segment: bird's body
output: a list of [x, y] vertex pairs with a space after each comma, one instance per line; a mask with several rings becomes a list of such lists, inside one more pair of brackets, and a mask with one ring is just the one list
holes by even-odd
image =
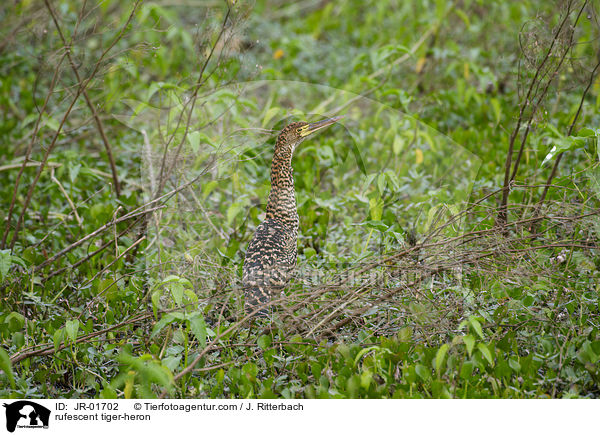
[[297, 211], [292, 167], [291, 162], [295, 147], [308, 135], [335, 122], [339, 118], [334, 118], [312, 124], [297, 122], [289, 125], [282, 130], [276, 142], [271, 169], [271, 189], [268, 200], [265, 219], [258, 227], [247, 249], [243, 270], [242, 284], [246, 298], [245, 303], [247, 312], [253, 312], [259, 309], [258, 314], [263, 316], [267, 314], [267, 309], [263, 307], [274, 297], [280, 294], [291, 278], [296, 265], [299, 218]]

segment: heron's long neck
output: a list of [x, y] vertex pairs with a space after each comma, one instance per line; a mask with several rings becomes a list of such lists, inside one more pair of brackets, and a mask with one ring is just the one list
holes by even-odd
[[271, 167], [271, 190], [269, 194], [266, 212], [266, 218], [277, 219], [281, 221], [286, 225], [294, 228], [298, 228], [299, 220], [296, 207], [295, 191], [294, 187], [293, 172], [291, 164], [292, 154], [290, 148], [276, 146]]

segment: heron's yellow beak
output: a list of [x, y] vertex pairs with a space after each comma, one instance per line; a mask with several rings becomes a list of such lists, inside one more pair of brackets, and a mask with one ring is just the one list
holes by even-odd
[[338, 116], [321, 121], [309, 124], [302, 127], [299, 132], [300, 136], [305, 137], [340, 120], [343, 116]]

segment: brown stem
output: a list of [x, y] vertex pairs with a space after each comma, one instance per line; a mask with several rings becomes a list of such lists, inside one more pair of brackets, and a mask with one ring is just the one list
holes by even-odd
[[45, 152], [42, 160], [35, 177], [28, 190], [26, 198], [14, 231], [12, 239], [9, 248], [13, 249], [18, 237], [19, 232], [24, 220], [26, 212], [33, 195], [36, 186], [41, 176], [41, 174], [46, 164], [50, 154], [56, 145], [57, 140], [76, 102], [83, 91], [86, 88], [96, 75], [104, 58], [123, 36], [133, 17], [141, 0], [136, 0], [131, 12], [126, 22], [122, 27], [117, 35], [98, 59], [92, 72], [89, 77], [79, 84], [76, 94], [73, 99], [64, 115], [52, 140]]
[[524, 119], [525, 110], [531, 103], [531, 98], [534, 87], [538, 84], [538, 79], [542, 70], [549, 58], [563, 28], [570, 16], [572, 1], [568, 1], [567, 10], [562, 20], [542, 61], [538, 66], [529, 86], [525, 99], [521, 102], [519, 114], [516, 125], [511, 135], [505, 163], [505, 172], [503, 186], [502, 196], [496, 222], [496, 226], [504, 226], [507, 221], [507, 211], [508, 197], [510, 192], [512, 159], [512, 155], [514, 151], [514, 146], [516, 138], [519, 132]]
[[[109, 142], [104, 129], [103, 124], [98, 115], [96, 109], [89, 96], [86, 89], [83, 89], [82, 92], [87, 105], [91, 111], [105, 148], [107, 154], [111, 169], [114, 186], [117, 197], [120, 196], [120, 186], [115, 161], [113, 155], [112, 148]], [[54, 10], [50, 5], [48, 0], [44, 0], [46, 6], [50, 13], [56, 28], [63, 43], [71, 67], [74, 73], [78, 83], [82, 82], [77, 66], [76, 66], [71, 54], [71, 43], [67, 42], [60, 26]]]
[[[547, 180], [539, 201], [534, 210], [534, 217], [537, 217], [544, 202], [553, 179], [556, 175], [560, 162], [565, 152], [560, 152], [557, 156], [551, 172]], [[590, 75], [588, 83], [581, 97], [577, 111], [569, 127], [567, 136], [571, 135], [574, 129], [576, 123], [581, 113], [584, 101], [586, 96], [594, 81], [597, 72], [600, 67], [600, 60], [594, 68]]]
[[42, 107], [37, 118], [36, 123], [31, 138], [31, 140], [26, 150], [24, 159], [16, 179], [11, 200], [7, 214], [5, 228], [0, 245], [0, 247], [4, 248], [6, 243], [8, 234], [10, 230], [10, 225], [15, 204], [22, 175], [29, 162], [29, 158], [33, 149], [41, 121], [57, 81], [61, 65], [65, 57], [64, 53], [55, 69], [51, 84]]
[[[86, 262], [104, 250], [113, 243], [112, 239], [106, 242], [96, 250], [90, 253], [76, 262], [71, 265], [63, 267], [48, 274], [42, 277], [42, 281], [47, 281], [47, 280], [64, 272], [68, 269], [76, 269], [80, 265]], [[140, 219], [139, 217], [134, 221], [126, 228], [119, 233], [116, 238], [118, 239], [130, 231], [135, 225], [139, 223]]]
[[[554, 80], [573, 44], [573, 38], [574, 32], [571, 32], [569, 43], [562, 55], [558, 64], [551, 75], [544, 88], [541, 95], [537, 100], [537, 102], [528, 120], [527, 127], [522, 139], [518, 155], [515, 161], [513, 170], [510, 178], [510, 182], [514, 181], [524, 149], [533, 118], [538, 109], [545, 97], [549, 89], [550, 85]], [[576, 27], [578, 22], [588, 0], [585, 1], [575, 20], [573, 27]]]
[[[212, 46], [209, 54], [203, 64], [199, 72], [197, 81], [194, 86], [194, 90], [189, 100], [190, 107], [188, 111], [184, 133], [179, 143], [170, 167], [166, 170], [165, 166], [167, 161], [166, 155], [169, 143], [166, 144], [161, 164], [159, 179], [158, 191], [152, 193], [157, 196], [162, 190], [166, 182], [176, 163], [179, 154], [189, 132], [192, 115], [198, 97], [198, 93], [204, 83], [203, 76], [208, 65], [213, 56], [214, 52], [222, 37], [225, 31], [227, 22], [231, 14], [231, 10], [228, 6], [227, 12], [223, 21], [218, 37]], [[184, 117], [185, 110], [181, 111], [175, 131], [177, 131]], [[175, 132], [169, 141], [175, 137]]]
[[[52, 355], [59, 351], [63, 350], [69, 346], [71, 346], [63, 343], [55, 350], [54, 344], [47, 345], [36, 349], [29, 348], [20, 351], [10, 357], [12, 365], [33, 356], [37, 356]], [[89, 341], [91, 339], [116, 329], [153, 317], [153, 313], [139, 315], [133, 318], [112, 326], [80, 337], [75, 340], [75, 343], [80, 343]]]

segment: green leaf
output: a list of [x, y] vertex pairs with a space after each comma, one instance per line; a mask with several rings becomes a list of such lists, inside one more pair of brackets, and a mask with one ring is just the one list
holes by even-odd
[[439, 376], [441, 371], [441, 367], [449, 348], [449, 345], [445, 342], [438, 350], [436, 354], [435, 361], [435, 368], [438, 375]]
[[272, 339], [271, 341], [271, 336], [267, 335], [262, 335], [257, 339], [257, 343], [261, 349], [265, 350], [266, 349], [271, 345]]
[[392, 353], [389, 349], [378, 346], [372, 346], [367, 348], [363, 348], [360, 352], [358, 352], [354, 359], [354, 366], [358, 365], [357, 364], [365, 354], [375, 351], [379, 351], [379, 353]]
[[363, 371], [360, 376], [360, 381], [361, 387], [367, 391], [371, 383], [373, 376], [373, 374], [369, 370]]
[[184, 292], [185, 296], [194, 304], [197, 305], [198, 303], [198, 296], [196, 293], [189, 289], [186, 289]]
[[512, 358], [509, 358], [508, 363], [508, 364], [513, 371], [518, 372], [521, 370], [521, 366], [518, 361]]
[[58, 350], [63, 341], [64, 337], [64, 329], [60, 328], [62, 329], [57, 329], [53, 335], [53, 340], [55, 354]]
[[577, 136], [580, 137], [589, 137], [596, 136], [598, 131], [590, 128], [582, 128], [577, 132]]
[[378, 220], [371, 220], [364, 223], [367, 227], [375, 229], [381, 232], [385, 232], [389, 229], [389, 228], [390, 227], [383, 222]]
[[81, 164], [74, 164], [69, 165], [69, 178], [72, 183], [76, 180], [82, 166], [81, 165]]
[[76, 340], [79, 327], [79, 322], [76, 318], [76, 320], [69, 320], [66, 322], [65, 329], [66, 334], [69, 339], [73, 342]]
[[12, 341], [14, 345], [15, 345], [17, 349], [21, 348], [24, 345], [25, 341], [25, 335], [21, 332], [14, 332], [12, 335]]
[[169, 324], [174, 322], [176, 319], [173, 315], [173, 313], [169, 313], [165, 315], [155, 324], [155, 325], [151, 334], [150, 339], [154, 338], [165, 326]]
[[187, 139], [193, 152], [197, 154], [200, 148], [200, 132], [196, 131], [192, 131], [194, 132], [190, 132], [187, 136]]
[[205, 347], [207, 338], [207, 329], [206, 324], [202, 315], [199, 314], [189, 319], [190, 324], [190, 328], [192, 332], [197, 339], [199, 343], [201, 348]]
[[236, 216], [244, 209], [244, 205], [243, 204], [239, 202], [235, 202], [228, 208], [226, 216], [227, 216], [227, 221], [228, 225], [231, 225]]
[[157, 315], [157, 311], [160, 305], [160, 299], [162, 295], [162, 291], [158, 290], [156, 290], [152, 293], [151, 297], [153, 313], [156, 318]]
[[398, 331], [397, 336], [399, 341], [402, 342], [406, 342], [404, 343], [411, 341], [412, 337], [413, 331], [411, 327], [404, 327]]
[[273, 117], [280, 111], [280, 107], [272, 107], [267, 110], [265, 114], [262, 122], [262, 126], [263, 128], [267, 126]]
[[165, 284], [172, 282], [180, 282], [182, 278], [176, 275], [169, 275], [160, 283]]
[[598, 357], [595, 353], [593, 349], [589, 340], [586, 340], [582, 345], [577, 354], [579, 361], [585, 364], [587, 363], [594, 364], [598, 361]]
[[469, 15], [463, 11], [464, 10], [458, 8], [454, 8], [454, 11], [463, 21], [464, 22], [467, 29], [469, 28], [471, 24], [470, 22]]
[[22, 330], [25, 324], [25, 319], [23, 315], [19, 313], [15, 312], [10, 312], [12, 313], [8, 314], [4, 320], [4, 323], [7, 324], [9, 331], [14, 332]]
[[117, 399], [118, 397], [116, 392], [112, 387], [112, 386], [105, 381], [101, 381], [103, 382], [103, 388], [101, 392], [100, 393], [99, 398], [104, 399]]
[[49, 128], [55, 132], [59, 130], [60, 125], [58, 121], [54, 118], [44, 113], [43, 116], [44, 124]]
[[385, 188], [387, 184], [387, 182], [386, 177], [384, 173], [382, 173], [378, 175], [377, 180], [377, 185], [380, 195], [383, 195], [385, 192]]
[[172, 371], [176, 370], [179, 365], [181, 361], [182, 357], [181, 355], [171, 355], [166, 357], [165, 357], [161, 360], [162, 364], [170, 370]]
[[501, 108], [499, 100], [497, 98], [493, 98], [489, 101], [491, 102], [495, 117], [495, 125], [498, 125], [501, 119]]
[[11, 362], [10, 357], [4, 348], [0, 347], [0, 368], [6, 375], [12, 388], [15, 389], [15, 381]]
[[181, 306], [182, 302], [184, 289], [183, 285], [179, 282], [174, 282], [169, 285], [170, 289], [173, 299], [178, 306]]
[[581, 148], [585, 146], [587, 142], [587, 138], [585, 137], [571, 136], [554, 139], [553, 144], [554, 144], [550, 151], [546, 156], [543, 161], [541, 166], [545, 166], [543, 165], [550, 160], [558, 154], [569, 150]]
[[393, 186], [393, 188], [395, 192], [399, 192], [401, 189], [401, 183], [399, 179], [397, 174], [392, 171], [388, 170], [384, 173], [386, 177]]
[[258, 368], [256, 364], [249, 362], [245, 364], [244, 364], [242, 368], [242, 372], [246, 375], [247, 378], [254, 381], [258, 373]]
[[470, 334], [462, 337], [463, 341], [466, 346], [469, 356], [471, 356], [475, 343], [475, 338], [471, 335]]
[[7, 250], [0, 250], [0, 281], [3, 281], [4, 279], [7, 275], [9, 270], [12, 263], [12, 256], [10, 250], [6, 249]]
[[397, 135], [394, 137], [393, 146], [393, 150], [394, 154], [399, 155], [402, 151], [405, 145], [405, 141], [404, 140], [401, 136]]
[[469, 321], [470, 324], [473, 328], [477, 334], [480, 338], [484, 339], [484, 337], [482, 327], [479, 321], [475, 318], [470, 318]]
[[430, 379], [431, 378], [431, 374], [429, 369], [423, 365], [421, 364], [417, 364], [415, 368], [415, 371], [418, 376], [424, 381], [426, 381]]
[[491, 352], [485, 343], [479, 343], [478, 342], [477, 347], [481, 352], [492, 367], [494, 366], [494, 360]]
[[460, 371], [460, 377], [465, 380], [469, 380], [471, 378], [473, 370], [474, 365], [471, 361], [467, 361], [463, 363], [463, 364]]
[[369, 212], [372, 220], [376, 221], [380, 221], [383, 213], [383, 206], [384, 204], [382, 199], [380, 198], [371, 198], [369, 201]]

